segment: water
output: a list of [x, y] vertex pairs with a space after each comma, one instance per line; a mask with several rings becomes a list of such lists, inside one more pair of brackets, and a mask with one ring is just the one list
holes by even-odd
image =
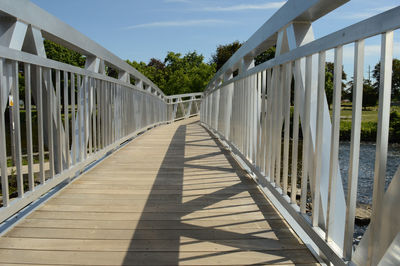
[[[375, 143], [361, 143], [360, 148], [360, 152], [359, 173], [357, 202], [363, 204], [372, 204], [372, 195], [374, 174], [374, 170], [376, 147]], [[385, 190], [386, 190], [398, 168], [400, 163], [400, 146], [393, 144], [388, 147], [387, 169], [386, 174]], [[340, 168], [345, 194], [347, 196], [347, 185], [348, 173], [350, 150], [350, 142], [341, 142], [339, 148], [339, 154]]]
[[[375, 143], [361, 143], [360, 148], [359, 177], [358, 176], [357, 203], [360, 204], [371, 205], [372, 201], [374, 170], [376, 147]], [[393, 144], [388, 146], [387, 168], [386, 172], [385, 189], [387, 189], [400, 164], [400, 145]], [[339, 155], [340, 169], [345, 195], [347, 198], [347, 186], [349, 162], [350, 150], [350, 142], [341, 142], [339, 148]], [[357, 245], [361, 239], [367, 227], [365, 226], [355, 225], [354, 240], [354, 244]]]

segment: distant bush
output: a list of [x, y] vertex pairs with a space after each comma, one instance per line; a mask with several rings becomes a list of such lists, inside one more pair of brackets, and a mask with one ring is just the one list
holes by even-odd
[[[390, 115], [389, 134], [389, 142], [394, 143], [400, 143], [400, 111], [392, 111]], [[371, 121], [366, 121], [361, 123], [361, 141], [371, 141], [375, 142], [377, 134], [377, 122]], [[351, 141], [351, 128], [352, 122], [348, 120], [341, 121], [340, 136], [340, 140]]]
[[[377, 129], [377, 122], [366, 121], [361, 123], [361, 141], [376, 141]], [[352, 122], [347, 120], [343, 120], [345, 121], [341, 121], [340, 135], [340, 139], [343, 140], [350, 141], [351, 139], [351, 134]]]
[[389, 130], [390, 138], [390, 142], [400, 143], [400, 112], [398, 111], [392, 111], [390, 115], [390, 132]]

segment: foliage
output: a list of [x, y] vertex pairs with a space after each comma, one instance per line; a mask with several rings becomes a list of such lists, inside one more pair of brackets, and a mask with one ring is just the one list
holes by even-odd
[[25, 79], [21, 72], [19, 72], [18, 75], [19, 92], [19, 97], [21, 101], [22, 99], [25, 103]]
[[196, 52], [189, 52], [183, 56], [179, 53], [169, 52], [162, 63], [159, 59], [152, 58], [148, 64], [141, 62], [139, 63], [135, 61], [126, 61], [143, 74], [153, 82], [167, 95], [188, 93], [195, 92], [199, 92], [203, 91], [215, 73], [215, 64], [208, 64], [204, 63], [204, 57]]
[[46, 53], [47, 58], [57, 61], [83, 68], [85, 65], [85, 57], [83, 56], [79, 53], [64, 47], [64, 46], [55, 43], [49, 40], [44, 40], [44, 45]]
[[[333, 100], [334, 79], [334, 63], [332, 62], [326, 62], [325, 67], [325, 91], [327, 99], [328, 105], [329, 106], [332, 104]], [[343, 81], [347, 79], [347, 75], [342, 68], [342, 97], [345, 96], [346, 93], [344, 89], [346, 85]]]
[[[393, 59], [392, 74], [392, 94], [395, 99], [400, 100], [400, 60], [398, 59]], [[376, 81], [373, 85], [374, 85], [374, 87], [378, 89], [379, 88], [380, 78], [380, 63], [377, 63], [374, 68], [373, 72], [373, 76]]]
[[[363, 85], [363, 94], [362, 105], [364, 109], [368, 107], [375, 106], [377, 103], [379, 95], [378, 90], [375, 86], [373, 86], [370, 80], [364, 80]], [[353, 88], [354, 81], [352, 80], [348, 82], [349, 89], [347, 90], [349, 91], [348, 96], [349, 99], [352, 100]]]
[[256, 66], [265, 62], [269, 60], [274, 58], [275, 57], [276, 47], [270, 47], [269, 49], [258, 55], [255, 59], [255, 64]]
[[[228, 44], [218, 46], [215, 53], [212, 56], [211, 63], [215, 63], [217, 72], [225, 63], [242, 45], [239, 41], [235, 41], [235, 42]], [[325, 88], [327, 99], [329, 106], [332, 104], [333, 96], [333, 90], [334, 68], [334, 63], [330, 62], [326, 62], [326, 68], [325, 79], [326, 81]], [[259, 55], [255, 58], [255, 65], [261, 64], [275, 57], [276, 47], [271, 47], [266, 51], [265, 51]], [[347, 78], [347, 74], [342, 70], [342, 87], [343, 89], [347, 86], [344, 82]], [[342, 90], [342, 97], [347, 99], [350, 97], [348, 91]]]
[[216, 71], [218, 71], [228, 60], [242, 45], [239, 41], [235, 41], [232, 43], [223, 45], [219, 45], [216, 50], [215, 54], [212, 55], [212, 58], [210, 63], [215, 64], [216, 64]]
[[363, 89], [363, 101], [362, 106], [364, 107], [375, 106], [377, 103], [379, 95], [378, 90], [373, 86], [369, 80], [364, 80]]
[[390, 141], [393, 142], [400, 143], [400, 112], [398, 111], [392, 111], [390, 115], [390, 119], [389, 132]]
[[[216, 64], [216, 71], [218, 71], [228, 60], [242, 45], [243, 44], [238, 41], [231, 42], [233, 43], [218, 46], [215, 53], [212, 56], [211, 63]], [[255, 64], [256, 65], [258, 65], [267, 61], [275, 57], [275, 53], [276, 49], [275, 47], [271, 47], [265, 51], [254, 58]]]
[[[377, 131], [377, 123], [374, 121], [362, 121], [361, 126], [361, 141], [376, 141]], [[350, 120], [342, 120], [340, 126], [340, 140], [344, 140], [349, 141], [351, 140], [351, 133], [352, 121]]]

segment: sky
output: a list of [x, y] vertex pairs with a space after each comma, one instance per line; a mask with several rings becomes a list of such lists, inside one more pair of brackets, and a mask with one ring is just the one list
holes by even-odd
[[[237, 40], [244, 42], [287, 1], [273, 0], [147, 0], [71, 0], [67, 1], [55, 0], [30, 0], [84, 34], [124, 60], [131, 60], [148, 62], [152, 58], [164, 59], [168, 51], [178, 52], [182, 54], [193, 51], [203, 54], [207, 63], [218, 45], [230, 43]], [[314, 37], [319, 38], [399, 5], [398, 0], [352, 0], [313, 23]], [[370, 65], [372, 69], [379, 60], [380, 48], [380, 38], [376, 37], [366, 41], [366, 71]], [[352, 75], [353, 62], [353, 45], [344, 46], [344, 67], [346, 72]], [[395, 31], [394, 56], [400, 58], [400, 31]], [[333, 52], [327, 52], [327, 61], [333, 61]], [[368, 77], [368, 71], [364, 74]]]

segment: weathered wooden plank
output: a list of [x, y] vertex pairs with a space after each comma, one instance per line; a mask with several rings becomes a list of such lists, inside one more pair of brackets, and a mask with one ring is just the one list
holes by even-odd
[[240, 250], [232, 252], [178, 252], [180, 253], [172, 252], [101, 252], [45, 251], [6, 249], [0, 250], [0, 263], [23, 263], [64, 264], [87, 265], [174, 265], [178, 264], [187, 265], [212, 265], [265, 264], [312, 263], [316, 261], [309, 255], [309, 251], [302, 249], [290, 252], [274, 251], [255, 252], [257, 251], [244, 251]]
[[154, 252], [161, 251], [179, 251], [183, 252], [210, 251], [234, 251], [238, 249], [251, 250], [271, 250], [294, 249], [306, 249], [299, 242], [295, 242], [290, 239], [284, 239], [287, 241], [280, 241], [276, 239], [267, 238], [251, 239], [241, 239], [217, 240], [213, 239], [209, 241], [198, 241], [197, 239], [186, 237], [180, 237], [178, 246], [175, 240], [136, 240], [131, 241], [130, 239], [124, 240], [99, 240], [65, 239], [48, 239], [26, 238], [6, 238], [0, 242], [0, 249], [11, 249], [36, 250], [78, 251], [150, 251]]
[[287, 226], [282, 220], [268, 220], [262, 219], [258, 220], [254, 219], [247, 221], [226, 221], [216, 220], [212, 221], [204, 220], [194, 220], [189, 222], [171, 221], [148, 221], [144, 222], [136, 221], [119, 221], [87, 220], [63, 220], [45, 219], [47, 220], [39, 219], [26, 219], [18, 225], [19, 227], [46, 228], [62, 228], [69, 229], [76, 228], [99, 229], [191, 229], [200, 227], [204, 229], [217, 229], [224, 230], [224, 228], [236, 227], [239, 228], [259, 228], [268, 230], [278, 228], [287, 228]]
[[216, 220], [238, 220], [267, 219], [280, 219], [279, 215], [271, 213], [267, 216], [264, 216], [262, 212], [258, 211], [230, 212], [227, 213], [193, 212], [187, 214], [180, 212], [144, 212], [146, 213], [138, 212], [82, 212], [60, 211], [36, 211], [29, 217], [35, 219], [56, 219], [91, 220], [140, 220], [144, 221], [153, 220], [169, 220], [188, 221], [196, 219], [197, 220], [204, 219], [209, 221]]
[[121, 205], [117, 208], [113, 205], [91, 205], [83, 204], [69, 205], [65, 204], [60, 207], [60, 205], [47, 204], [39, 209], [42, 211], [50, 211], [57, 212], [61, 211], [70, 212], [98, 212], [107, 213], [108, 215], [112, 215], [112, 213], [130, 213], [134, 212], [139, 213], [171, 213], [175, 215], [191, 213], [195, 213], [198, 215], [220, 215], [238, 212], [239, 213], [244, 213], [255, 214], [262, 213], [271, 220], [273, 217], [280, 218], [280, 216], [276, 214], [276, 212], [271, 206], [265, 205], [247, 204], [242, 206], [238, 205], [213, 206], [207, 206], [206, 208], [193, 212], [193, 209], [197, 207], [201, 209], [201, 205], [194, 206], [163, 204], [160, 201], [160, 204], [147, 205], [146, 203], [142, 204], [133, 203], [128, 205]]
[[[161, 229], [154, 230], [150, 225], [146, 226], [150, 229], [134, 229], [117, 229], [113, 228], [110, 221], [107, 223], [111, 229], [105, 229], [93, 228], [93, 224], [83, 221], [76, 225], [84, 227], [86, 222], [88, 228], [52, 228], [48, 227], [44, 228], [36, 227], [33, 229], [29, 227], [17, 227], [6, 235], [9, 237], [28, 238], [49, 239], [117, 239], [132, 240], [133, 235], [135, 240], [161, 240], [176, 239], [178, 235], [191, 237], [200, 240], [205, 240], [209, 241], [216, 240], [226, 240], [228, 234], [230, 239], [258, 239], [262, 238], [275, 239], [282, 241], [298, 241], [293, 236], [292, 232], [288, 229], [274, 229], [240, 228], [232, 225], [226, 226], [221, 226], [216, 229], [208, 229], [190, 230], [191, 226], [186, 226], [187, 230], [182, 224], [168, 224], [173, 225], [168, 229], [166, 223], [159, 223], [153, 226]], [[62, 221], [61, 225], [65, 224]]]

